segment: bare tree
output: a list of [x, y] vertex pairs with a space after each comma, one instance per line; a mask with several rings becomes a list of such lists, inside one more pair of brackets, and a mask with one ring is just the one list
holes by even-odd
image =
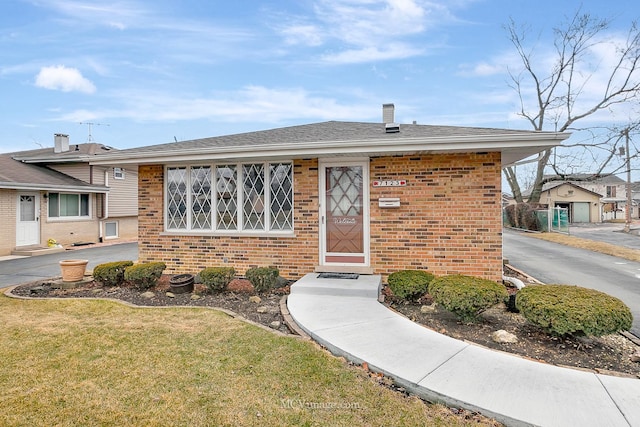
[[[579, 10], [563, 26], [554, 29], [554, 52], [552, 64], [545, 69], [544, 61], [536, 63], [532, 48], [527, 47], [528, 29], [520, 27], [512, 19], [506, 29], [521, 62], [521, 72], [509, 70], [511, 86], [519, 96], [520, 108], [518, 114], [528, 121], [534, 130], [571, 131], [579, 130], [575, 124], [599, 112], [610, 112], [621, 106], [640, 105], [640, 30], [635, 22], [631, 24], [624, 41], [615, 44], [605, 37], [612, 21], [596, 18]], [[582, 150], [581, 157], [588, 151], [598, 164], [593, 172], [593, 178], [602, 176], [609, 166], [616, 158], [621, 132], [611, 128], [607, 136], [594, 132], [592, 138], [576, 143], [570, 143], [556, 149], [545, 150], [534, 160], [535, 170], [527, 203], [539, 203], [543, 186], [548, 181], [562, 179], [569, 175], [567, 169], [571, 170], [585, 163], [576, 161], [576, 150]], [[509, 166], [503, 170], [516, 202], [524, 202], [516, 166]], [[608, 55], [614, 55], [609, 67], [592, 63], [593, 51], [609, 45]], [[591, 80], [599, 80], [599, 91], [594, 98], [593, 90], [586, 91]], [[628, 129], [637, 127], [638, 120], [629, 119], [629, 123], [619, 127]], [[573, 154], [560, 154], [564, 162], [558, 162], [558, 152], [561, 148]], [[553, 176], [544, 175], [550, 168], [553, 172]], [[560, 163], [565, 169], [561, 170]]]

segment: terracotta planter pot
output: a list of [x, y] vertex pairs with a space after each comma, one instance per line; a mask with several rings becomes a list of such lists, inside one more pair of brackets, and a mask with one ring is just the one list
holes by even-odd
[[88, 264], [88, 260], [63, 260], [59, 262], [61, 268], [62, 278], [62, 282], [77, 282], [82, 280], [86, 269], [86, 265]]

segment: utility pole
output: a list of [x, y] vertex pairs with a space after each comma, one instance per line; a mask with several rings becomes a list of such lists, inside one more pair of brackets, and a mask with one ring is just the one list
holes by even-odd
[[631, 176], [630, 158], [629, 149], [629, 129], [628, 127], [622, 132], [625, 137], [626, 170], [627, 174], [627, 178], [625, 187], [626, 189], [626, 199], [625, 220], [624, 233], [629, 233], [630, 232], [632, 217], [632, 199]]

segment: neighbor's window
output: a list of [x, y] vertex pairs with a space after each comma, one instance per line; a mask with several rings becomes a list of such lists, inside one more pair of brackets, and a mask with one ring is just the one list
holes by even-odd
[[606, 186], [606, 197], [616, 197], [616, 186]]
[[105, 238], [117, 238], [118, 236], [118, 222], [116, 221], [112, 221], [110, 222], [105, 222], [104, 225], [104, 232]]
[[289, 231], [293, 229], [293, 167], [291, 163], [247, 163], [245, 164], [225, 164], [210, 166], [197, 166], [169, 167], [166, 171], [166, 230], [205, 231]]
[[89, 217], [89, 194], [50, 193], [49, 192], [48, 197], [49, 218], [74, 218]]
[[114, 179], [124, 180], [125, 178], [125, 170], [122, 168], [118, 167], [114, 167], [113, 169], [113, 173]]

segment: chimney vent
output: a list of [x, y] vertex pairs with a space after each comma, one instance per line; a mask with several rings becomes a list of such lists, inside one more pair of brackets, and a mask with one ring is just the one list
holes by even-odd
[[65, 134], [54, 134], [54, 153], [59, 153], [68, 152], [69, 150], [69, 136]]

